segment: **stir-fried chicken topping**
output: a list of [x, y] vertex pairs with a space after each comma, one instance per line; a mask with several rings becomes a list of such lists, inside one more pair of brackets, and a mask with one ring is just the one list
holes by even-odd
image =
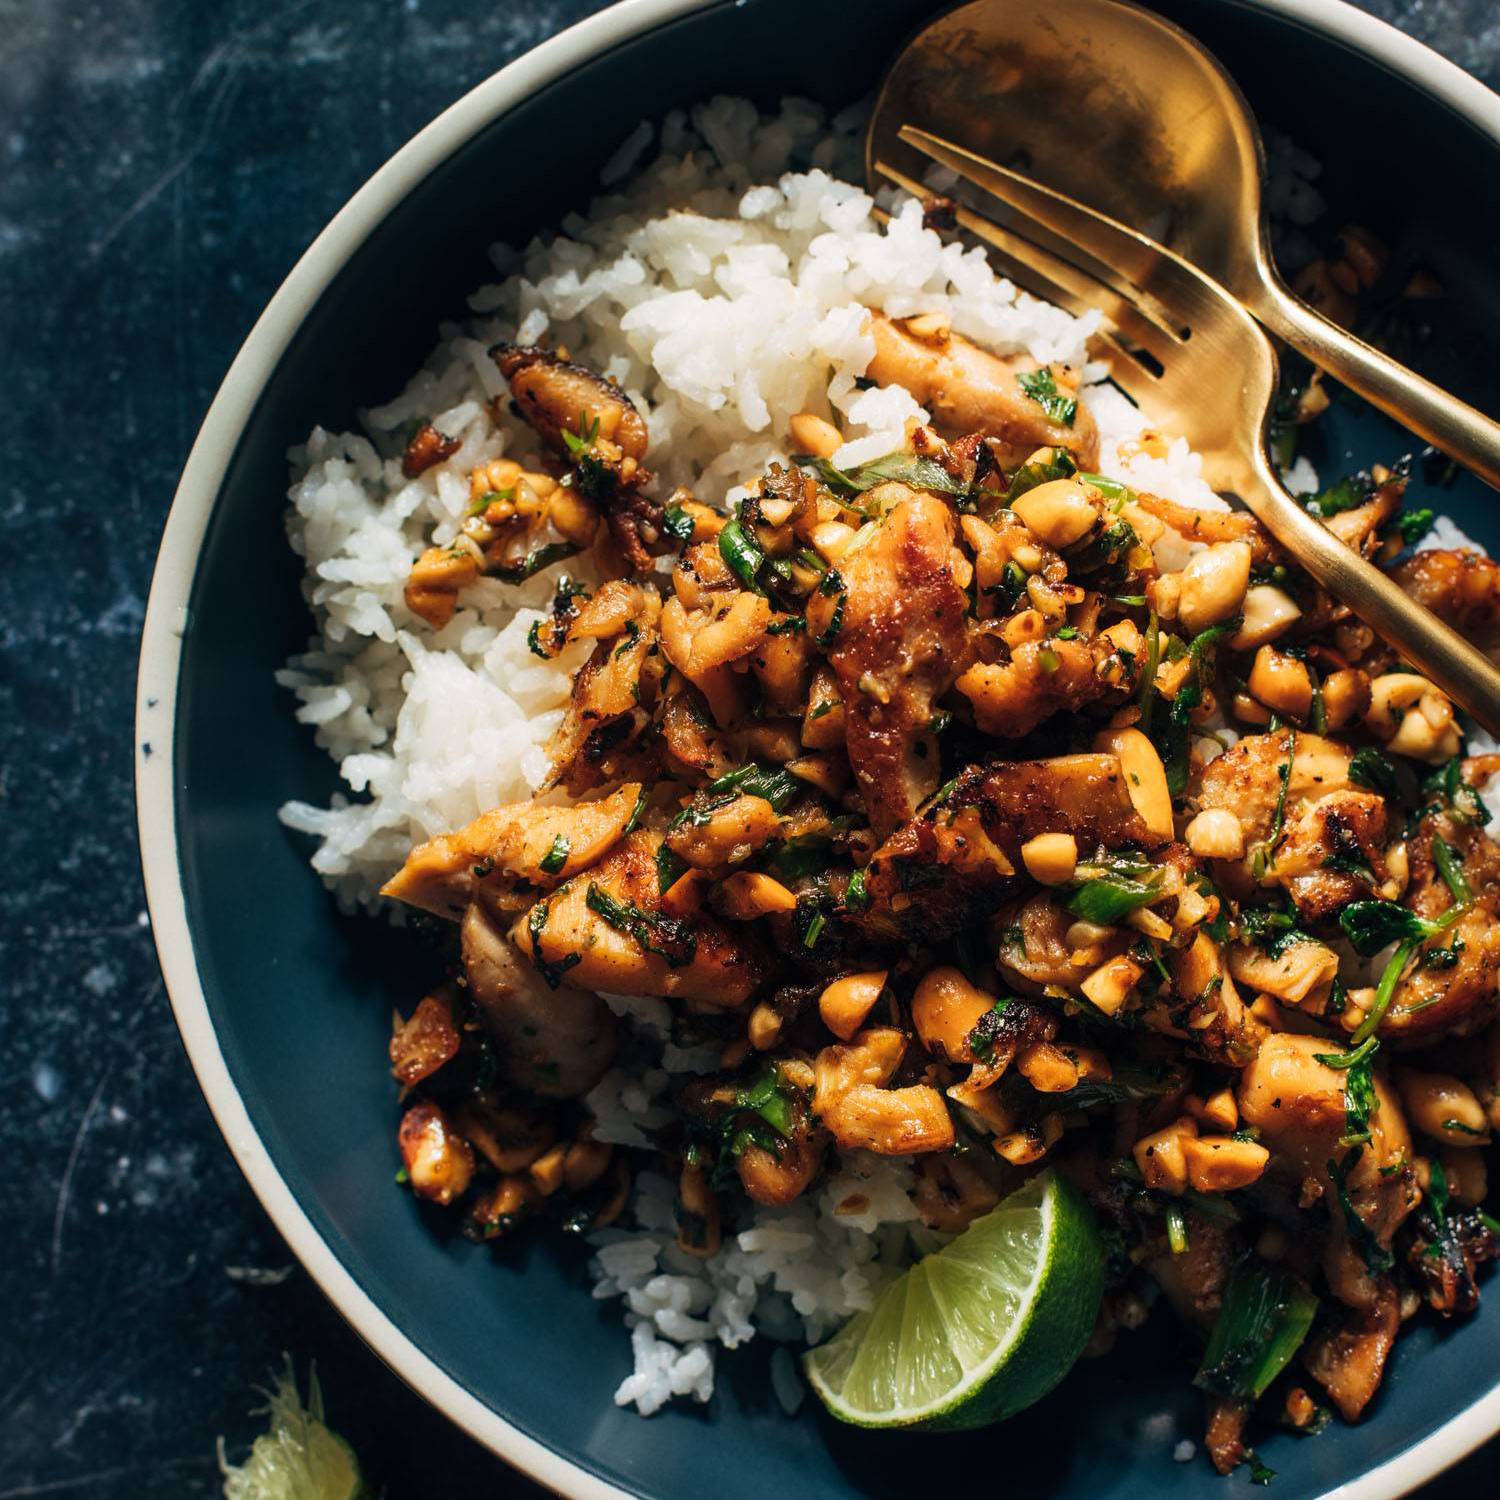
[[[487, 1236], [563, 1204], [573, 1223], [606, 1223], [627, 1205], [631, 1157], [593, 1142], [584, 1098], [618, 1056], [625, 1030], [598, 993], [666, 1002], [676, 1045], [716, 1048], [719, 1067], [680, 1082], [655, 1154], [678, 1186], [678, 1247], [715, 1254], [743, 1199], [782, 1206], [818, 1184], [840, 1150], [912, 1158], [916, 1212], [936, 1230], [959, 1230], [1046, 1160], [1073, 1175], [1121, 1238], [1113, 1298], [1149, 1273], [1184, 1319], [1207, 1333], [1248, 1265], [1328, 1304], [1301, 1348], [1307, 1374], [1350, 1421], [1368, 1409], [1408, 1298], [1450, 1315], [1473, 1308], [1480, 1267], [1499, 1250], [1478, 1151], [1500, 1124], [1500, 858], [1479, 793], [1500, 757], [1465, 758], [1453, 706], [1292, 566], [1248, 516], [1190, 509], [1090, 473], [1098, 438], [1071, 371], [1014, 366], [956, 337], [938, 316], [898, 323], [873, 314], [873, 382], [900, 382], [934, 414], [900, 453], [844, 471], [831, 462], [840, 435], [811, 413], [797, 421], [820, 453], [751, 477], [732, 516], [679, 492], [660, 504], [645, 470], [646, 422], [617, 387], [546, 349], [499, 350], [512, 400], [550, 452], [538, 470], [476, 469], [474, 525], [417, 561], [407, 602], [439, 627], [478, 578], [519, 576], [513, 557], [591, 545], [594, 586], [564, 580], [530, 638], [536, 656], [573, 665], [543, 794], [416, 845], [385, 894], [460, 926], [459, 967], [398, 1026], [390, 1048], [397, 1079], [416, 1094], [400, 1130], [413, 1187], [438, 1201], [466, 1200], [473, 1232]], [[1408, 589], [1477, 638], [1500, 640], [1495, 565], [1464, 553], [1425, 552], [1395, 569]], [[1400, 549], [1404, 474], [1381, 474], [1327, 505], [1324, 521], [1348, 546], [1388, 562]], [[1244, 1458], [1254, 1395], [1210, 1382], [1210, 1450], [1224, 1470]], [[1301, 1386], [1272, 1391], [1296, 1426], [1317, 1415]]]

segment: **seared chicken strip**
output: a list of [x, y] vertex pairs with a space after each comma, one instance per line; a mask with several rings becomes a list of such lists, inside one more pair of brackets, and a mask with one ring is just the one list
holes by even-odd
[[809, 631], [829, 641], [828, 653], [844, 702], [845, 734], [849, 760], [860, 787], [872, 827], [882, 835], [898, 827], [938, 785], [938, 752], [931, 728], [935, 704], [961, 671], [966, 647], [966, 599], [953, 577], [955, 523], [952, 508], [935, 495], [915, 492], [891, 509], [868, 542], [848, 557], [838, 570], [843, 589], [819, 593], [809, 608]]
[[457, 920], [478, 893], [494, 904], [518, 883], [545, 890], [601, 858], [620, 838], [638, 806], [643, 786], [630, 782], [601, 800], [568, 806], [548, 807], [529, 802], [493, 808], [457, 832], [432, 839], [413, 848], [401, 870], [383, 886], [380, 894], [445, 918]]
[[1064, 830], [1073, 834], [1080, 849], [1159, 846], [1166, 841], [1151, 832], [1132, 805], [1117, 756], [1109, 754], [1077, 754], [1046, 760], [1003, 762], [965, 772], [944, 799], [892, 834], [875, 853], [866, 871], [872, 903], [861, 922], [871, 933], [943, 936], [988, 913], [1021, 866], [1021, 846], [1036, 835]]
[[1059, 389], [1059, 395], [1074, 402], [1071, 421], [1053, 417], [1041, 402], [1029, 395], [1018, 377], [1037, 374], [1029, 361], [1007, 361], [951, 333], [919, 338], [908, 326], [872, 312], [870, 322], [877, 350], [864, 375], [878, 385], [900, 385], [929, 411], [938, 427], [963, 434], [978, 433], [996, 441], [998, 461], [1007, 466], [1019, 463], [1040, 447], [1070, 449], [1080, 468], [1093, 470], [1098, 460], [1098, 430], [1092, 416], [1073, 390]]
[[661, 835], [640, 829], [596, 865], [565, 884], [517, 921], [510, 936], [541, 973], [608, 992], [701, 1001], [726, 1009], [743, 1005], [768, 973], [766, 958], [742, 926], [731, 928], [704, 912], [689, 918], [670, 916], [662, 907], [657, 857], [662, 843]]

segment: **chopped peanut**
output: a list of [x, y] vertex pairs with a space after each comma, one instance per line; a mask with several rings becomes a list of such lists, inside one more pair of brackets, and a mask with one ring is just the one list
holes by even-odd
[[1197, 1190], [1203, 1192], [1225, 1192], [1249, 1186], [1264, 1173], [1269, 1157], [1269, 1150], [1255, 1142], [1235, 1139], [1231, 1136], [1188, 1138], [1183, 1143], [1188, 1181]]
[[1198, 1126], [1189, 1118], [1183, 1117], [1164, 1129], [1135, 1141], [1132, 1153], [1146, 1186], [1151, 1189], [1178, 1194], [1186, 1188], [1188, 1177], [1184, 1146], [1186, 1141], [1196, 1138]]

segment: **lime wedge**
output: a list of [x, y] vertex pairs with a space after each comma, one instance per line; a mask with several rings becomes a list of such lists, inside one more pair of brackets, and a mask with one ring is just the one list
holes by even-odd
[[230, 1468], [220, 1456], [225, 1500], [360, 1500], [366, 1493], [355, 1456], [347, 1443], [323, 1423], [323, 1402], [315, 1373], [310, 1375], [308, 1404], [304, 1408], [290, 1366], [268, 1394], [269, 1429], [256, 1439], [244, 1464]]
[[1104, 1250], [1088, 1204], [1067, 1180], [1047, 1171], [1032, 1179], [943, 1248], [919, 1261], [883, 1290], [872, 1308], [858, 1315], [803, 1360], [810, 1384], [835, 1417], [861, 1426], [956, 1430], [983, 1426], [1007, 1418], [1038, 1400], [1062, 1380], [1081, 1352], [1093, 1329], [1103, 1290]]

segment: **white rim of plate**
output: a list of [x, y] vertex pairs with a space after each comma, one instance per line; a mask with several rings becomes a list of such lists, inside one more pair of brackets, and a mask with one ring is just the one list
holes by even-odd
[[[347, 1321], [403, 1380], [484, 1446], [535, 1480], [576, 1500], [627, 1500], [629, 1494], [515, 1427], [441, 1368], [373, 1301], [319, 1233], [277, 1169], [229, 1073], [215, 1033], [193, 952], [179, 862], [173, 777], [177, 684], [189, 598], [203, 537], [230, 459], [262, 390], [300, 324], [352, 253], [411, 189], [487, 124], [561, 76], [628, 40], [721, 0], [622, 0], [552, 38], [483, 81], [437, 117], [375, 172], [321, 232], [278, 289], [236, 355], [199, 430], [171, 506], [154, 571], [142, 636], [135, 726], [138, 829], [147, 902], [163, 975], [186, 1051], [206, 1100], [244, 1176], [293, 1252]], [[1423, 44], [1340, 0], [1226, 0], [1272, 12], [1330, 37], [1407, 78], [1500, 144], [1500, 96]], [[1445, 1469], [1500, 1430], [1499, 1387], [1407, 1450], [1325, 1496], [1323, 1500], [1392, 1500]]]

